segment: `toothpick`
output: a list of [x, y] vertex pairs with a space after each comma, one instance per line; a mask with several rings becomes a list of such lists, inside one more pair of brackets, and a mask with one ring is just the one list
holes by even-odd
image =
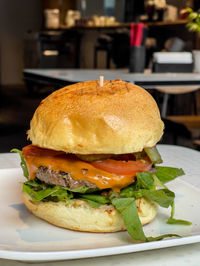
[[104, 84], [104, 76], [100, 76], [100, 86], [103, 86]]

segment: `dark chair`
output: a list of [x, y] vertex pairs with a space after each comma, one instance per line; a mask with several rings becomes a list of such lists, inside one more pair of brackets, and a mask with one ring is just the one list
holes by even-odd
[[[165, 128], [166, 132], [171, 132], [173, 139], [173, 144], [178, 144], [178, 138], [181, 137], [186, 138], [190, 140], [193, 140], [200, 137], [200, 116], [198, 115], [197, 104], [197, 95], [199, 88], [198, 86], [177, 86], [173, 87], [164, 87], [156, 88], [159, 92], [163, 94], [163, 102], [161, 106], [161, 115], [163, 120], [165, 124]], [[176, 115], [174, 112], [174, 107], [175, 103], [172, 100], [173, 106], [169, 107], [168, 103], [169, 97], [175, 97], [179, 95], [184, 95], [184, 101], [189, 104], [189, 113], [186, 115]], [[181, 106], [175, 106], [177, 107], [181, 109]], [[184, 107], [181, 111], [184, 113]], [[179, 112], [180, 114], [180, 109]]]
[[38, 67], [41, 68], [79, 68], [80, 64], [79, 65], [80, 51], [80, 45], [81, 35], [73, 30], [69, 30], [67, 31], [45, 31], [39, 33], [38, 41], [39, 45], [38, 54]]
[[[197, 115], [197, 95], [198, 91], [200, 88], [199, 86], [173, 86], [167, 87], [169, 86], [165, 86], [161, 87], [157, 87], [156, 90], [163, 95], [163, 100], [161, 106], [161, 115], [162, 117], [166, 117], [168, 114], [173, 115], [175, 114], [174, 109], [175, 101], [174, 103], [175, 98], [179, 96], [180, 95], [185, 95], [185, 100], [188, 100], [190, 106], [189, 107], [189, 114], [193, 114]], [[173, 102], [173, 106], [171, 107], [169, 106], [169, 102], [170, 98]], [[191, 102], [189, 102], [189, 100], [188, 95], [190, 98]], [[181, 112], [182, 112], [183, 115], [183, 109]]]
[[110, 63], [112, 58], [114, 64], [116, 65], [116, 68], [120, 68], [127, 67], [129, 66], [130, 52], [130, 41], [129, 30], [125, 29], [121, 29], [111, 34], [104, 34], [100, 35], [95, 46], [94, 51], [94, 68], [97, 68], [98, 63], [97, 62], [98, 52], [101, 51], [105, 51], [107, 56], [106, 63], [106, 67], [110, 69]]
[[98, 53], [99, 51], [103, 51], [106, 52], [106, 68], [109, 69], [110, 67], [111, 54], [112, 46], [112, 39], [109, 35], [103, 34], [102, 35], [101, 34], [97, 40], [97, 44], [95, 45], [94, 52], [94, 68], [97, 68], [98, 64]]

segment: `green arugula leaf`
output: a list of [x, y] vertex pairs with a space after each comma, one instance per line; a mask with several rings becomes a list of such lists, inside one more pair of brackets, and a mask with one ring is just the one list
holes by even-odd
[[66, 190], [59, 187], [55, 187], [55, 189], [58, 188], [58, 190], [53, 192], [51, 195], [51, 197], [56, 197], [57, 200], [62, 201], [67, 200], [71, 198], [73, 198], [73, 194], [66, 191]]
[[113, 199], [112, 203], [122, 216], [124, 222], [126, 226], [128, 232], [131, 236], [132, 238], [138, 242], [145, 242], [157, 241], [170, 237], [180, 237], [179, 235], [175, 234], [166, 234], [155, 237], [146, 237], [144, 233], [142, 225], [139, 218], [137, 209], [136, 202], [135, 200], [131, 198], [119, 199], [115, 198], [117, 199]]
[[154, 173], [163, 184], [173, 180], [178, 177], [185, 174], [183, 170], [178, 168], [168, 167], [160, 166], [156, 166], [157, 172]]
[[155, 189], [154, 182], [154, 180], [151, 173], [145, 172], [140, 172], [136, 174], [137, 178], [137, 185], [139, 188], [150, 189]]
[[139, 241], [146, 241], [147, 239], [143, 231], [143, 228], [140, 220], [138, 214], [136, 203], [135, 199], [131, 198], [116, 198], [112, 200], [112, 203], [113, 205], [121, 215], [126, 226], [126, 228], [128, 232], [134, 240]]
[[163, 238], [174, 237], [182, 237], [176, 234], [163, 234], [165, 235], [161, 235], [157, 237], [147, 237], [147, 242], [158, 241], [165, 239]]
[[23, 183], [26, 185], [37, 188], [41, 188], [43, 186], [37, 182], [35, 178], [34, 180], [29, 180]]
[[[130, 197], [139, 198], [144, 197], [155, 202], [161, 206], [161, 207], [168, 208], [174, 200], [175, 194], [171, 191], [167, 189], [152, 190], [144, 189], [140, 189], [137, 191], [132, 189], [134, 188], [130, 187], [128, 192], [130, 192], [127, 194], [132, 196]], [[125, 193], [121, 194], [119, 195], [125, 197], [128, 195]]]
[[174, 217], [175, 211], [175, 205], [174, 200], [171, 204], [171, 213], [170, 217], [167, 222], [169, 224], [177, 224], [186, 225], [190, 225], [193, 224], [189, 221], [179, 219], [175, 219]]
[[136, 192], [137, 188], [136, 189], [136, 185], [135, 183], [130, 185], [129, 186], [122, 189], [120, 193], [120, 197], [129, 198], [133, 197], [135, 192]]
[[29, 176], [28, 169], [24, 158], [21, 150], [17, 149], [13, 149], [9, 152], [18, 152], [20, 156], [21, 160], [21, 163], [20, 164], [23, 171], [24, 178], [25, 176], [28, 180]]
[[157, 203], [162, 207], [167, 208], [171, 205], [174, 200], [175, 196], [174, 192], [171, 191], [167, 189], [162, 189], [158, 190], [153, 190], [155, 191], [147, 190], [142, 190], [142, 194], [144, 197]]
[[50, 185], [43, 182], [36, 178], [33, 180], [29, 180], [25, 182], [24, 183], [24, 184], [29, 186], [35, 189], [36, 190], [41, 190], [45, 189], [49, 187], [53, 187], [55, 185]]
[[55, 197], [56, 197], [61, 200], [65, 199], [69, 199], [72, 198], [72, 194], [71, 193], [69, 194], [65, 189], [64, 191], [61, 187], [55, 186], [51, 188], [52, 187], [45, 188], [47, 189], [39, 190], [37, 191], [33, 189], [28, 185], [27, 186], [24, 182], [23, 187], [23, 192], [27, 193], [34, 201], [40, 201], [50, 196]]
[[[109, 196], [110, 203], [114, 198], [120, 198], [121, 197], [121, 193], [118, 193], [114, 191], [110, 191]], [[128, 188], [128, 187], [127, 186], [127, 188]]]
[[91, 194], [87, 195], [89, 194], [84, 194], [83, 193], [82, 198], [96, 202], [100, 204], [105, 204], [110, 202], [110, 201], [109, 199], [105, 197], [100, 195]]
[[154, 178], [154, 183], [155, 187], [159, 188], [163, 188], [168, 189], [158, 178], [155, 174], [152, 174], [153, 180]]
[[[172, 191], [168, 190], [166, 186], [162, 184], [158, 179], [157, 182], [159, 182], [160, 186], [164, 186], [166, 188], [157, 190], [156, 189], [152, 190], [148, 189], [137, 189], [135, 185], [130, 185], [130, 186], [123, 189], [122, 190], [120, 194], [120, 198], [124, 198], [133, 197], [137, 199], [137, 198], [146, 197], [146, 198], [155, 202], [159, 204], [161, 207], [168, 208], [174, 200], [175, 196], [175, 195]], [[152, 181], [151, 181], [148, 183], [143, 181], [142, 185], [143, 184], [148, 186], [149, 183], [151, 187], [152, 186], [150, 182], [153, 182], [154, 184], [154, 179], [152, 176]], [[146, 178], [147, 175], [143, 175], [141, 176]]]
[[82, 198], [82, 197], [78, 199], [83, 200], [87, 202], [88, 202], [91, 207], [98, 208], [101, 204], [91, 200], [84, 198]]
[[65, 187], [65, 189], [75, 193], [85, 194], [86, 193], [92, 193], [97, 191], [100, 189], [94, 188], [85, 187], [81, 186], [82, 187], [79, 187], [71, 189], [67, 187]]
[[191, 225], [192, 223], [190, 221], [179, 219], [169, 218], [167, 222], [169, 224], [174, 224], [187, 225]]
[[23, 192], [27, 193], [32, 199], [36, 201], [40, 201], [49, 196], [54, 192], [58, 190], [59, 189], [55, 187], [53, 188], [48, 188], [44, 190], [34, 191], [36, 190], [30, 189], [32, 188], [24, 183], [23, 186]]

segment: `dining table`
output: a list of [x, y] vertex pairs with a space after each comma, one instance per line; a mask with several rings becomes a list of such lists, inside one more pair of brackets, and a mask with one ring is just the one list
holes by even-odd
[[143, 73], [130, 73], [128, 69], [29, 69], [27, 68], [23, 70], [23, 78], [26, 83], [29, 90], [31, 91], [34, 86], [50, 86], [56, 89], [68, 85], [89, 80], [98, 80], [100, 76], [104, 76], [104, 80], [108, 80], [121, 79], [128, 82], [144, 87], [145, 89], [149, 89], [162, 86], [177, 86], [200, 85], [200, 73], [151, 73], [151, 71], [147, 70]]
[[168, 238], [160, 241], [141, 243], [134, 243], [128, 238], [126, 232], [102, 234], [84, 233], [76, 232], [55, 227], [43, 221], [29, 213], [24, 206], [21, 197], [21, 182], [26, 181], [20, 168], [20, 156], [16, 153], [1, 153], [0, 156], [0, 209], [1, 213], [0, 224], [0, 266], [18, 266], [27, 265], [31, 263], [42, 266], [75, 266], [80, 265], [84, 266], [93, 265], [99, 266], [116, 265], [127, 265], [164, 266], [168, 265], [185, 266], [200, 266], [200, 165], [200, 152], [193, 149], [180, 146], [161, 144], [156, 145], [163, 159], [163, 165], [168, 166], [182, 168], [186, 174], [168, 183], [169, 187], [174, 190], [177, 195], [176, 210], [176, 215], [193, 223], [189, 226], [183, 225], [165, 225], [158, 222], [164, 218], [161, 212], [152, 224], [144, 226], [146, 230], [150, 225], [153, 228], [151, 233], [162, 233], [169, 230], [175, 231], [183, 237]]
[[[161, 113], [164, 117], [166, 114], [168, 104], [169, 94], [186, 94], [191, 93], [195, 101], [197, 101], [197, 92], [200, 88], [200, 73], [152, 73], [151, 69], [147, 69], [142, 73], [131, 73], [127, 68], [119, 69], [29, 69], [27, 68], [23, 70], [23, 77], [27, 88], [30, 95], [36, 95], [45, 87], [49, 87], [55, 90], [78, 82], [82, 82], [90, 80], [99, 80], [100, 76], [104, 76], [104, 80], [111, 80], [120, 79], [127, 82], [140, 86], [148, 90], [155, 89], [159, 92], [162, 91], [163, 97], [163, 101], [161, 105]], [[188, 107], [192, 104], [188, 102]]]

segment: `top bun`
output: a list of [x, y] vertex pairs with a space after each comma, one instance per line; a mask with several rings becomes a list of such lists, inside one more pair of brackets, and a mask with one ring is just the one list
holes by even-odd
[[112, 81], [104, 81], [104, 85], [100, 88], [99, 81], [88, 81], [67, 86], [54, 92], [41, 102], [35, 113], [31, 122], [31, 126], [28, 132], [28, 136], [34, 145], [45, 148], [77, 154], [122, 154], [142, 151], [144, 147], [152, 147], [159, 141], [163, 133], [163, 123], [160, 118], [160, 114], [156, 103], [153, 98], [147, 91], [140, 87], [117, 79]]

